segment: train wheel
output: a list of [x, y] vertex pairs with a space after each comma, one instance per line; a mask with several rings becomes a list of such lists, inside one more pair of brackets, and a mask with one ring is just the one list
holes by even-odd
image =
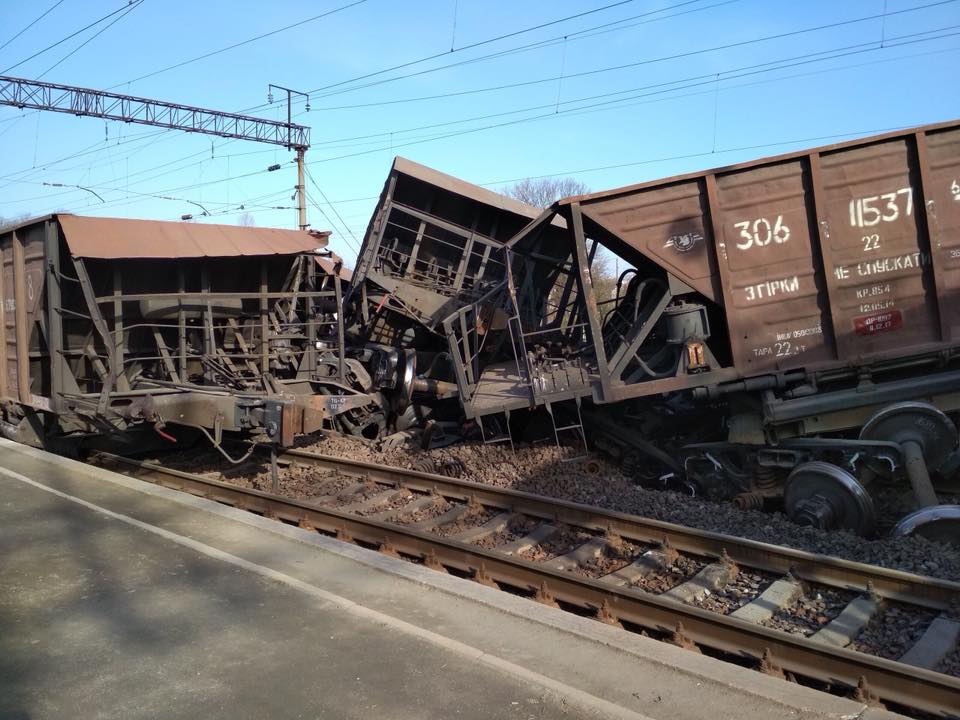
[[893, 529], [893, 536], [918, 536], [935, 541], [960, 546], [960, 505], [934, 505], [913, 512], [903, 518]]
[[874, 529], [876, 517], [873, 501], [869, 494], [853, 475], [838, 466], [820, 461], [812, 461], [797, 466], [790, 474], [786, 482], [784, 492], [784, 503], [787, 514], [797, 524], [825, 529], [846, 529], [861, 535], [869, 535]]
[[892, 404], [882, 409], [873, 415], [862, 428], [860, 438], [864, 440], [895, 442], [902, 445], [910, 441], [919, 445], [928, 469], [935, 470], [939, 468], [958, 444], [957, 430], [952, 421], [942, 411], [927, 403], [911, 401]]
[[926, 403], [909, 401], [891, 405], [874, 414], [861, 430], [861, 439], [894, 442], [899, 444], [903, 455], [905, 471], [913, 489], [915, 499], [919, 507], [924, 508], [937, 506], [938, 499], [928, 473], [929, 469], [938, 469], [946, 460], [957, 444], [957, 430], [953, 423], [943, 412]]

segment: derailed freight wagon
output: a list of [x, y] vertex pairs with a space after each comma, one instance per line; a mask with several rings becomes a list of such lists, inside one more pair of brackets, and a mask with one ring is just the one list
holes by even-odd
[[[502, 284], [506, 272], [503, 245], [540, 213], [536, 208], [398, 156], [394, 161], [364, 237], [345, 310], [348, 360], [360, 362], [366, 372], [352, 365], [357, 372], [350, 377], [360, 391], [378, 393], [380, 407], [367, 406], [368, 416], [352, 430], [369, 438], [377, 437], [389, 428], [401, 430], [434, 416], [434, 408], [449, 400], [453, 413], [437, 413], [437, 417], [458, 418], [461, 413], [456, 400], [456, 372], [447, 349], [447, 333], [442, 322], [463, 306], [472, 304]], [[507, 319], [494, 303], [480, 311], [488, 325], [501, 325]], [[559, 233], [563, 226], [557, 224], [549, 232]]]
[[[921, 509], [903, 520], [896, 531], [960, 537], [960, 506], [940, 506], [930, 479], [955, 475], [958, 460], [955, 418], [960, 406], [960, 123], [924, 127], [560, 201], [508, 242], [504, 310], [510, 317], [496, 355], [470, 368], [478, 348], [498, 341], [476, 330], [479, 304], [464, 307], [446, 322], [454, 364], [472, 370], [457, 377], [465, 414], [481, 418], [528, 407], [569, 408], [562, 427], [587, 428], [595, 444], [635, 466], [678, 480], [691, 491], [732, 496], [747, 508], [781, 497], [789, 514], [799, 522], [871, 533], [876, 519], [870, 487], [906, 475]], [[609, 295], [602, 295], [594, 257], [605, 252], [620, 272]], [[559, 242], [553, 229], [559, 215], [567, 228]]]
[[259, 442], [284, 444], [370, 402], [370, 398], [349, 389], [343, 382], [341, 298], [341, 263], [325, 249], [328, 233], [87, 217], [56, 214], [0, 229], [0, 428], [5, 436], [27, 443], [75, 450], [83, 446], [141, 450], [198, 432], [219, 446], [225, 433], [235, 432]]

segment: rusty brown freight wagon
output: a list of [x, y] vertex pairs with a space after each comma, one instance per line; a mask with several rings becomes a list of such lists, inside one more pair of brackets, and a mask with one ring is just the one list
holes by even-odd
[[[565, 417], [559, 427], [592, 430], [593, 442], [628, 461], [680, 479], [693, 491], [737, 494], [738, 503], [752, 507], [782, 496], [788, 512], [803, 523], [871, 532], [876, 518], [868, 486], [882, 476], [908, 475], [921, 511], [898, 529], [957, 533], [960, 508], [939, 506], [927, 470], [947, 477], [956, 471], [957, 430], [950, 416], [960, 410], [960, 122], [933, 125], [562, 200], [508, 242], [508, 282], [445, 320], [465, 414], [481, 420], [521, 408], [544, 407]], [[484, 304], [498, 302], [511, 318], [500, 342], [477, 320]], [[602, 277], [597, 257], [620, 272], [614, 280]], [[559, 217], [568, 228], [559, 241], [554, 231]]]
[[453, 311], [472, 303], [503, 282], [505, 274], [503, 245], [539, 214], [536, 208], [401, 157], [396, 157], [393, 163], [363, 240], [345, 309], [347, 348], [350, 359], [362, 362], [370, 377], [364, 386], [379, 393], [383, 405], [379, 412], [371, 412], [353, 431], [372, 439], [392, 428], [403, 430], [433, 414], [433, 405], [446, 404], [453, 408], [455, 417], [444, 425], [451, 431], [459, 426], [454, 376], [446, 351], [447, 338], [441, 324]]
[[0, 229], [0, 428], [5, 436], [30, 444], [69, 448], [102, 446], [138, 451], [185, 436], [188, 427], [219, 445], [226, 432], [236, 432], [262, 442], [289, 444], [297, 434], [316, 430], [336, 415], [340, 422], [371, 399], [346, 386], [346, 369], [337, 348], [343, 337], [340, 317], [341, 277], [338, 259], [325, 250], [328, 233], [85, 217], [57, 213]]

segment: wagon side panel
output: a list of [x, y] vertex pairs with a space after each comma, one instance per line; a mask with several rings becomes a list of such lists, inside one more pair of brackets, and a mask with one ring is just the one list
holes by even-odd
[[820, 158], [823, 203], [820, 222], [823, 232], [823, 252], [827, 267], [841, 359], [855, 363], [878, 355], [899, 355], [911, 347], [928, 345], [942, 340], [937, 299], [923, 209], [917, 153], [911, 136], [823, 153]]
[[946, 131], [929, 133], [925, 137], [927, 168], [924, 185], [932, 260], [937, 271], [937, 291], [945, 342], [960, 343], [960, 129], [951, 129]]
[[715, 178], [711, 198], [713, 222], [717, 236], [716, 251], [722, 275], [735, 364], [744, 375], [833, 361], [837, 356], [830, 321], [830, 307], [812, 212], [813, 198], [807, 158], [796, 158], [740, 171], [718, 174]]
[[40, 222], [5, 232], [0, 240], [2, 255], [3, 334], [5, 360], [4, 375], [5, 397], [30, 405], [39, 404], [46, 406], [38, 396], [43, 393], [45, 382], [44, 372], [46, 364], [42, 355], [44, 349], [38, 322], [43, 311], [44, 277], [44, 224]]
[[713, 301], [722, 302], [716, 260], [711, 251], [712, 235], [706, 216], [706, 197], [702, 179], [694, 179], [584, 203], [584, 212], [602, 225], [615, 233], [626, 243]]
[[12, 238], [12, 233], [4, 233], [0, 238], [0, 400], [8, 400], [17, 399], [16, 349], [15, 342], [15, 322], [13, 313], [7, 310], [14, 305], [13, 286]]

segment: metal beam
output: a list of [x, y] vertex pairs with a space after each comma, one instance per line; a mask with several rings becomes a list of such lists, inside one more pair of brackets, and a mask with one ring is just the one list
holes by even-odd
[[581, 210], [579, 203], [571, 203], [569, 207], [568, 227], [573, 231], [576, 266], [579, 276], [579, 289], [582, 296], [580, 299], [586, 311], [591, 337], [595, 350], [597, 366], [602, 392], [605, 400], [609, 396], [611, 381], [609, 366], [604, 347], [603, 337], [597, 304], [593, 289], [589, 262], [587, 256], [586, 241]]
[[27, 297], [26, 276], [27, 272], [24, 255], [24, 249], [22, 240], [14, 229], [12, 233], [15, 332], [16, 344], [18, 399], [22, 404], [32, 405], [29, 350], [30, 330], [28, 326]]
[[309, 128], [301, 125], [220, 111], [90, 89], [5, 76], [0, 76], [0, 105], [8, 105], [23, 109], [34, 109], [114, 120], [284, 146], [302, 151], [309, 147]]
[[8, 360], [7, 356], [8, 344], [6, 334], [6, 312], [5, 308], [7, 299], [4, 284], [5, 265], [4, 252], [0, 246], [0, 399], [8, 398]]
[[98, 412], [101, 416], [105, 414], [110, 400], [110, 396], [118, 374], [124, 370], [117, 365], [114, 341], [110, 328], [107, 324], [96, 302], [93, 286], [86, 268], [84, 259], [76, 256], [73, 260], [75, 270], [94, 326], [102, 341], [108, 358], [108, 375], [103, 383], [98, 403]]

